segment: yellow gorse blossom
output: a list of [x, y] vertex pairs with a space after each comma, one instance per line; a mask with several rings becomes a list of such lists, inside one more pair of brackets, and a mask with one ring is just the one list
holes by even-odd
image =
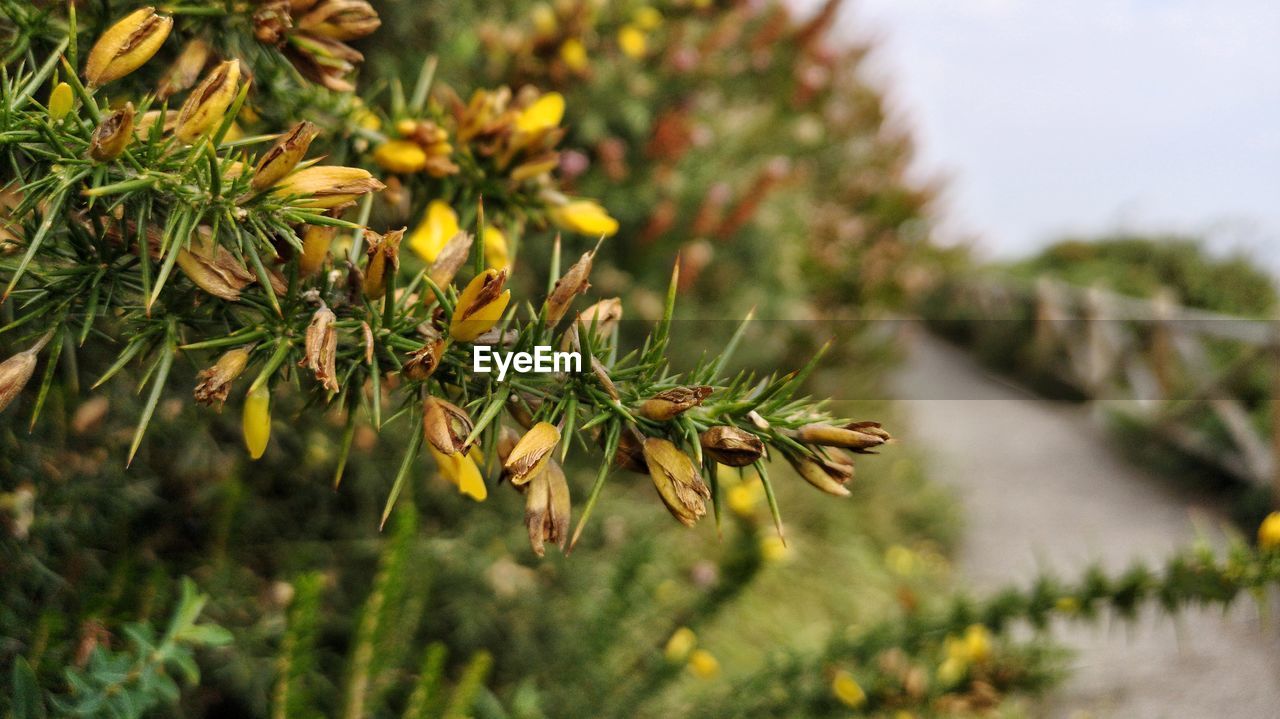
[[460, 295], [450, 322], [449, 334], [456, 340], [470, 342], [493, 327], [501, 317], [510, 300], [510, 290], [503, 289], [506, 281], [506, 271], [490, 269], [472, 279]]
[[516, 443], [504, 464], [504, 469], [513, 486], [522, 486], [543, 471], [560, 439], [560, 430], [554, 425], [544, 421], [536, 424]]
[[548, 92], [541, 96], [521, 112], [515, 122], [515, 129], [521, 133], [538, 134], [558, 127], [564, 115], [565, 103], [563, 96], [557, 92]]
[[378, 165], [389, 172], [404, 174], [419, 172], [426, 168], [428, 158], [425, 150], [416, 143], [408, 140], [391, 140], [380, 145], [375, 149], [373, 158]]
[[70, 111], [74, 103], [74, 95], [72, 89], [68, 83], [64, 82], [59, 82], [51, 92], [48, 105], [48, 112], [51, 119], [56, 122], [62, 120]]
[[651, 31], [656, 29], [661, 25], [663, 18], [661, 12], [657, 9], [651, 6], [641, 6], [634, 11], [633, 16], [633, 24], [640, 29], [646, 31]]
[[498, 228], [486, 224], [483, 234], [483, 245], [487, 268], [498, 270], [509, 270], [511, 266], [509, 248], [505, 235]]
[[855, 710], [865, 704], [867, 697], [865, 691], [849, 671], [839, 670], [834, 675], [831, 686], [833, 695], [843, 704]]
[[330, 209], [344, 206], [354, 202], [362, 195], [383, 189], [385, 186], [367, 171], [359, 168], [336, 166], [311, 166], [290, 174], [274, 186], [272, 194], [281, 198], [296, 195], [300, 197], [293, 202], [300, 207]]
[[704, 649], [696, 649], [691, 654], [689, 658], [688, 667], [689, 671], [696, 677], [700, 679], [712, 679], [719, 675], [720, 671], [720, 664], [713, 654]]
[[576, 38], [570, 38], [565, 40], [559, 49], [559, 57], [569, 69], [579, 73], [588, 67], [588, 56], [586, 48], [580, 40]]
[[1258, 547], [1264, 551], [1280, 549], [1280, 512], [1271, 512], [1263, 521], [1259, 527], [1258, 532]]
[[302, 252], [299, 259], [299, 270], [302, 276], [309, 276], [316, 273], [323, 265], [328, 256], [330, 248], [339, 228], [325, 225], [307, 225], [302, 234]]
[[292, 172], [306, 154], [311, 143], [318, 134], [318, 127], [307, 121], [302, 121], [294, 126], [290, 131], [281, 136], [260, 159], [255, 167], [251, 185], [255, 191], [260, 191], [272, 186]]
[[618, 46], [624, 54], [633, 59], [643, 58], [648, 52], [646, 33], [634, 25], [628, 24], [620, 28], [617, 37]]
[[460, 230], [457, 213], [443, 200], [434, 200], [429, 203], [421, 221], [409, 237], [410, 248], [426, 262], [433, 262], [449, 240], [453, 238]]
[[192, 91], [179, 112], [174, 131], [175, 137], [186, 144], [192, 144], [203, 135], [216, 129], [222, 122], [228, 109], [235, 100], [239, 88], [240, 68], [238, 61], [230, 60], [220, 64]]
[[449, 454], [443, 453], [428, 443], [428, 448], [437, 465], [441, 476], [457, 487], [460, 493], [477, 501], [484, 501], [487, 497], [487, 489], [478, 465], [479, 451], [473, 448], [471, 453], [465, 455], [459, 451]]
[[131, 73], [147, 62], [159, 49], [167, 38], [174, 22], [171, 17], [157, 14], [154, 7], [144, 7], [135, 11], [108, 28], [97, 41], [89, 53], [83, 75], [89, 86], [94, 87], [107, 83]]
[[271, 428], [270, 405], [270, 392], [266, 385], [262, 384], [251, 388], [245, 400], [242, 417], [242, 428], [245, 444], [251, 458], [257, 460], [264, 454], [269, 441]]
[[670, 637], [664, 648], [664, 656], [670, 663], [677, 664], [685, 661], [696, 646], [697, 640], [696, 634], [689, 627], [679, 627]]
[[550, 208], [549, 217], [554, 224], [563, 229], [591, 236], [601, 236], [608, 237], [614, 235], [619, 230], [619, 223], [599, 204], [590, 200], [574, 200], [562, 205]]

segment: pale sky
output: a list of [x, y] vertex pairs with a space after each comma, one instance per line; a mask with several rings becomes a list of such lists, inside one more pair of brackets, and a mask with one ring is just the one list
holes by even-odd
[[[943, 208], [946, 235], [972, 235], [988, 255], [1005, 256], [1025, 253], [1064, 232], [1123, 229], [1203, 231], [1220, 248], [1249, 250], [1280, 269], [1280, 0], [849, 0], [834, 32], [838, 36], [879, 37], [872, 68], [919, 142], [918, 172], [950, 178]], [[817, 0], [799, 0], [794, 4], [812, 7]]]

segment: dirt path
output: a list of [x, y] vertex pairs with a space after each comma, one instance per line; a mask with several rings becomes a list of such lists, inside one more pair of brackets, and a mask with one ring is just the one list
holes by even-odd
[[[1211, 498], [1182, 492], [1128, 464], [1116, 452], [1086, 408], [1040, 400], [982, 371], [967, 355], [919, 331], [908, 337], [908, 359], [893, 379], [893, 388], [905, 407], [908, 423], [902, 438], [924, 449], [935, 480], [954, 486], [965, 505], [968, 532], [957, 561], [963, 578], [981, 591], [1032, 576], [1040, 566], [1068, 576], [1095, 559], [1113, 570], [1124, 570], [1135, 556], [1154, 560], [1204, 534], [1220, 542], [1223, 521]], [[1042, 716], [1116, 718], [1280, 717], [1280, 618], [1261, 620], [1252, 602], [1241, 601], [1224, 617], [1216, 610], [1188, 612], [1175, 623], [1151, 614], [1134, 626], [1060, 627], [1054, 635], [1077, 651], [1070, 678], [1038, 711]]]

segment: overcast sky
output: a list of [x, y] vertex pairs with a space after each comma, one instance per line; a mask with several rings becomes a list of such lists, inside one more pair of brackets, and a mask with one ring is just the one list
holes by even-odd
[[[881, 38], [873, 65], [920, 143], [919, 171], [949, 178], [944, 214], [949, 235], [973, 234], [980, 246], [996, 256], [1024, 253], [1064, 232], [1115, 229], [1173, 229], [1210, 234], [1219, 247], [1244, 247], [1280, 269], [1280, 0], [851, 0], [842, 12], [836, 35]], [[797, 4], [813, 6], [817, 0], [798, 0]]]

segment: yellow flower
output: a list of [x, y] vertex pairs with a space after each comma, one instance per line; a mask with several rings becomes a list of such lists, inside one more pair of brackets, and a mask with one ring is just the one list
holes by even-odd
[[698, 649], [693, 651], [689, 658], [688, 667], [691, 673], [695, 676], [701, 679], [712, 679], [719, 675], [720, 669], [720, 665], [717, 659], [709, 652], [703, 649]]
[[967, 628], [963, 639], [964, 649], [968, 660], [972, 663], [980, 663], [985, 661], [991, 656], [991, 636], [989, 631], [983, 624], [973, 624]]
[[895, 574], [902, 577], [910, 576], [916, 570], [916, 557], [914, 552], [908, 548], [894, 543], [886, 549], [884, 559], [886, 566]]
[[698, 469], [692, 459], [671, 442], [661, 438], [646, 438], [643, 443], [643, 456], [648, 465], [651, 478], [661, 499], [675, 518], [683, 524], [692, 527], [706, 512], [705, 501], [711, 498], [711, 492], [702, 480]]
[[318, 225], [306, 225], [302, 235], [302, 252], [299, 259], [299, 271], [305, 277], [316, 273], [322, 266], [329, 253], [330, 248], [337, 233], [338, 228], [332, 226]]
[[537, 134], [556, 128], [560, 123], [564, 115], [565, 104], [563, 96], [557, 92], [548, 92], [540, 97], [520, 113], [515, 122], [516, 130], [522, 133]]
[[729, 489], [726, 497], [729, 508], [738, 515], [744, 517], [752, 516], [761, 498], [762, 492], [762, 485], [755, 480], [747, 482], [741, 482]]
[[487, 497], [487, 487], [480, 472], [477, 459], [479, 450], [473, 449], [469, 456], [458, 452], [448, 455], [442, 453], [429, 443], [428, 449], [435, 460], [442, 476], [457, 487], [460, 493], [477, 501], [484, 501]]
[[1264, 551], [1268, 551], [1280, 548], [1280, 512], [1271, 512], [1264, 520], [1261, 524], [1258, 531], [1258, 546]]
[[183, 143], [192, 144], [203, 134], [213, 131], [221, 124], [227, 111], [237, 96], [240, 76], [240, 67], [237, 60], [229, 60], [217, 66], [190, 94], [180, 110], [174, 132], [175, 136]]
[[665, 646], [664, 655], [669, 662], [677, 664], [686, 660], [696, 645], [697, 641], [696, 634], [689, 627], [680, 627], [671, 636]]
[[633, 24], [642, 30], [649, 31], [657, 29], [662, 23], [662, 15], [660, 11], [651, 6], [643, 6], [636, 9], [633, 15]]
[[441, 200], [433, 200], [428, 206], [422, 220], [410, 236], [410, 246], [425, 262], [433, 262], [447, 242], [459, 232], [458, 216], [447, 203]]
[[612, 236], [618, 231], [619, 225], [616, 219], [612, 218], [601, 205], [591, 200], [574, 200], [560, 206], [552, 207], [549, 211], [550, 218], [554, 224], [563, 229], [591, 236]]
[[558, 22], [554, 9], [548, 3], [539, 3], [531, 8], [530, 14], [533, 25], [536, 32], [541, 35], [551, 35], [557, 30]]
[[361, 128], [375, 131], [379, 131], [382, 126], [381, 120], [376, 113], [364, 106], [361, 99], [357, 97], [353, 99], [353, 105], [357, 108], [349, 115], [356, 126]]
[[89, 151], [90, 156], [95, 160], [102, 162], [109, 161], [119, 156], [126, 148], [133, 138], [134, 126], [134, 108], [132, 103], [127, 103], [124, 107], [105, 116], [92, 134]]
[[295, 195], [301, 196], [294, 201], [295, 206], [311, 208], [330, 209], [350, 204], [364, 194], [383, 189], [384, 185], [365, 170], [358, 168], [335, 166], [312, 166], [292, 173], [275, 185], [271, 193], [279, 198]]
[[554, 425], [543, 421], [536, 424], [516, 443], [504, 464], [504, 470], [513, 485], [518, 487], [526, 484], [544, 470], [561, 438], [559, 429]]
[[501, 317], [510, 300], [510, 290], [504, 290], [506, 272], [492, 269], [474, 277], [460, 295], [450, 322], [449, 334], [456, 340], [470, 342], [493, 327]]
[[89, 54], [84, 71], [85, 80], [92, 87], [107, 83], [131, 73], [145, 63], [156, 53], [170, 33], [173, 23], [172, 17], [156, 14], [154, 7], [144, 7], [135, 11], [107, 29], [94, 45]]
[[245, 444], [251, 459], [258, 460], [264, 453], [269, 441], [271, 428], [270, 407], [270, 394], [268, 388], [264, 384], [255, 388], [251, 388], [244, 405], [242, 419], [242, 427]]
[[766, 561], [778, 562], [789, 558], [790, 553], [790, 549], [782, 540], [778, 535], [768, 535], [760, 541], [761, 554]]
[[418, 144], [407, 140], [393, 140], [382, 144], [374, 151], [374, 160], [381, 167], [390, 172], [405, 174], [418, 172], [426, 168], [427, 160], [427, 154]]
[[569, 38], [560, 46], [559, 53], [560, 58], [570, 70], [577, 72], [585, 70], [588, 64], [588, 57], [586, 49], [582, 42], [576, 38]]
[[505, 235], [495, 227], [486, 224], [483, 235], [483, 241], [486, 264], [490, 269], [503, 270], [510, 270], [509, 248]]
[[59, 82], [51, 92], [48, 105], [48, 112], [51, 119], [56, 122], [64, 118], [70, 111], [74, 103], [74, 97], [72, 89], [68, 83], [64, 82]]
[[854, 709], [858, 708], [866, 702], [867, 696], [862, 687], [850, 673], [844, 670], [838, 670], [835, 674], [831, 686], [833, 695], [843, 704]]
[[302, 121], [294, 126], [290, 131], [282, 135], [257, 162], [250, 186], [256, 191], [261, 191], [275, 184], [289, 174], [299, 163], [305, 155], [311, 143], [318, 134], [318, 127], [307, 121]]
[[643, 31], [633, 25], [629, 24], [623, 26], [618, 32], [617, 39], [619, 47], [625, 55], [633, 59], [643, 58], [647, 52], [647, 40]]
[[1055, 609], [1063, 614], [1072, 615], [1079, 611], [1079, 601], [1073, 597], [1066, 596], [1058, 599], [1055, 603]]
[[964, 679], [968, 669], [965, 663], [960, 659], [956, 657], [948, 657], [939, 667], [937, 674], [938, 680], [944, 687], [949, 688], [954, 686]]

